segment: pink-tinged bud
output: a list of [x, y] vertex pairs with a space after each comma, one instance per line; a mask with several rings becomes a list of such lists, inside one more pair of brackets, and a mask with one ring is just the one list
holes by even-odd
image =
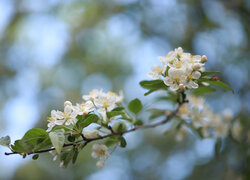
[[217, 75], [216, 77], [215, 75], [212, 79], [213, 81], [217, 81], [218, 79]]
[[193, 67], [194, 70], [199, 70], [201, 68], [200, 64], [194, 64]]
[[183, 84], [179, 84], [179, 88], [182, 90], [185, 90], [185, 85]]
[[204, 63], [207, 61], [207, 58], [204, 54], [201, 58], [201, 62]]

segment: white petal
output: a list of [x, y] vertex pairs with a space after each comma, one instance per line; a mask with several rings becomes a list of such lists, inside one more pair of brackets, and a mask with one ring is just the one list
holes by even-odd
[[202, 74], [198, 71], [194, 71], [192, 74], [192, 78], [195, 79], [199, 79], [201, 75]]
[[175, 91], [179, 89], [179, 85], [175, 84], [172, 84], [170, 87], [171, 90]]
[[164, 83], [168, 86], [169, 86], [173, 83], [171, 78], [167, 76], [166, 76], [164, 80]]

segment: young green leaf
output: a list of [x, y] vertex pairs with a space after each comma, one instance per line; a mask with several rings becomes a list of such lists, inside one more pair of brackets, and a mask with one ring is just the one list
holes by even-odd
[[120, 111], [110, 111], [112, 112], [107, 112], [107, 117], [109, 118], [120, 115], [124, 114], [124, 112]]
[[192, 92], [194, 95], [201, 96], [207, 93], [211, 93], [217, 91], [215, 89], [209, 86], [199, 86], [199, 88], [193, 90]]
[[201, 77], [215, 74], [220, 74], [220, 72], [216, 71], [212, 72], [201, 72]]
[[35, 152], [39, 150], [47, 147], [51, 145], [51, 142], [48, 134], [45, 130], [37, 128], [34, 128], [25, 133], [25, 134], [21, 140], [16, 140], [13, 146], [11, 146], [14, 151], [19, 152]]
[[65, 137], [64, 133], [65, 133], [64, 129], [60, 129], [56, 130], [54, 132], [50, 132], [49, 135], [51, 141], [53, 146], [55, 147], [57, 153], [60, 154], [63, 147], [65, 141]]
[[153, 80], [149, 81], [141, 81], [140, 83], [141, 87], [143, 87], [145, 89], [150, 89], [148, 90], [157, 89], [167, 89], [167, 87], [162, 80]]
[[161, 116], [165, 116], [166, 112], [166, 110], [164, 110], [152, 108], [152, 109], [147, 110], [151, 113], [151, 116], [148, 118], [153, 119]]
[[74, 148], [69, 148], [71, 149], [68, 149], [62, 152], [60, 158], [60, 159], [63, 164], [62, 163], [62, 168], [66, 168], [71, 160], [73, 159], [75, 153]]
[[217, 80], [218, 81], [213, 81], [208, 79], [204, 79], [203, 77], [202, 81], [205, 82], [218, 86], [225, 89], [233, 92], [234, 93], [233, 89], [232, 89], [226, 84], [222, 82]]
[[9, 147], [9, 146], [11, 142], [11, 140], [9, 136], [4, 136], [6, 137], [1, 137], [0, 140], [0, 145], [4, 146]]
[[127, 144], [127, 143], [124, 137], [122, 136], [121, 135], [119, 139], [120, 141], [120, 147], [125, 148]]
[[140, 100], [136, 98], [137, 99], [135, 99], [131, 101], [130, 102], [128, 106], [129, 111], [133, 112], [134, 114], [138, 114], [142, 109], [142, 104]]
[[99, 118], [98, 116], [94, 114], [91, 114], [89, 115], [84, 118], [80, 120], [78, 120], [78, 122], [76, 124], [77, 129], [81, 132], [83, 128], [84, 128], [91, 124], [92, 123], [93, 123], [97, 122]]
[[122, 106], [118, 107], [117, 107], [112, 110], [113, 111], [120, 111], [124, 110], [124, 107], [120, 107]]
[[36, 154], [32, 156], [33, 161], [34, 160], [37, 160], [39, 158], [39, 154]]

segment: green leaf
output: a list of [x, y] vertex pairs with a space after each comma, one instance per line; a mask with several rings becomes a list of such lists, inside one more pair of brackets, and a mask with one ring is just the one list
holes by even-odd
[[84, 118], [80, 120], [78, 120], [78, 122], [76, 124], [77, 129], [81, 132], [83, 129], [84, 128], [91, 124], [92, 123], [94, 123], [98, 121], [99, 117], [97, 115], [93, 114], [90, 114], [88, 115]]
[[72, 158], [72, 162], [74, 165], [76, 161], [79, 153], [79, 149], [77, 147], [73, 147], [73, 153], [74, 153]]
[[39, 154], [36, 154], [32, 156], [33, 161], [34, 160], [37, 160], [39, 158]]
[[142, 109], [142, 104], [140, 100], [136, 98], [137, 99], [135, 99], [131, 101], [130, 102], [128, 105], [128, 109], [135, 114], [138, 114]]
[[124, 137], [122, 136], [119, 137], [120, 143], [120, 147], [125, 148], [127, 144], [127, 143]]
[[144, 96], [146, 96], [158, 90], [156, 89], [152, 89], [150, 90], [145, 93], [144, 92]]
[[118, 143], [119, 141], [119, 140], [118, 136], [113, 136], [109, 138], [107, 138], [106, 142], [105, 140], [105, 145], [108, 147], [110, 147]]
[[199, 88], [193, 90], [192, 92], [194, 95], [201, 96], [207, 93], [211, 93], [217, 91], [215, 89], [209, 86], [199, 86]]
[[65, 133], [64, 129], [60, 129], [56, 130], [54, 132], [50, 132], [49, 135], [51, 141], [53, 146], [55, 147], [57, 153], [60, 154], [63, 147], [65, 141], [65, 137], [64, 133]]
[[12, 147], [13, 150], [17, 152], [35, 152], [46, 147], [51, 146], [51, 142], [48, 134], [45, 130], [37, 128], [34, 128], [25, 133], [25, 134], [21, 140], [17, 140]]
[[147, 110], [151, 113], [151, 116], [148, 118], [153, 119], [161, 116], [165, 116], [166, 112], [166, 110], [164, 110], [152, 108], [152, 109]]
[[9, 147], [9, 146], [11, 142], [11, 140], [9, 136], [4, 136], [6, 137], [1, 137], [0, 140], [0, 145], [4, 146]]
[[73, 159], [75, 152], [74, 153], [74, 148], [70, 148], [62, 152], [60, 158], [61, 162], [63, 162], [63, 168], [66, 168], [71, 160]]
[[58, 125], [60, 126], [56, 126], [50, 131], [54, 131], [60, 129], [64, 129], [66, 131], [72, 131], [72, 129], [70, 129], [70, 128], [63, 125]]
[[141, 87], [145, 88], [146, 89], [167, 89], [167, 87], [162, 80], [152, 80], [150, 81], [141, 81], [140, 83]]
[[72, 135], [69, 135], [68, 137], [68, 141], [73, 142], [75, 141], [76, 137]]
[[169, 91], [167, 96], [162, 96], [157, 98], [158, 100], [171, 101], [175, 103], [177, 102], [178, 96], [177, 94]]
[[220, 74], [220, 72], [216, 71], [212, 72], [201, 72], [201, 77], [215, 74]]
[[106, 113], [108, 118], [109, 118], [120, 115], [124, 114], [124, 112], [120, 111], [110, 111], [112, 112], [108, 112]]
[[124, 107], [120, 107], [122, 106], [118, 107], [117, 107], [112, 110], [113, 111], [120, 111], [124, 110]]
[[126, 130], [127, 128], [126, 124], [123, 122], [119, 122], [115, 123], [112, 127], [112, 129], [116, 132], [122, 132]]
[[136, 126], [143, 125], [143, 121], [142, 120], [138, 120], [134, 122], [135, 127]]
[[218, 80], [217, 81], [213, 81], [208, 79], [204, 79], [203, 77], [202, 82], [206, 82], [220, 87], [233, 92], [234, 94], [234, 91], [226, 84]]
[[221, 153], [223, 148], [222, 143], [222, 139], [220, 138], [218, 139], [217, 140], [217, 141], [215, 145], [215, 153], [217, 157], [220, 153], [220, 151]]

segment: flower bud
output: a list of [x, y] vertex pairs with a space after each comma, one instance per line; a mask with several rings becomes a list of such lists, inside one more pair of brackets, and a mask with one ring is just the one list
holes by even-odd
[[212, 81], [217, 81], [218, 79], [217, 75], [216, 77], [215, 75], [212, 79]]
[[64, 103], [64, 107], [68, 106], [72, 106], [72, 103], [69, 101], [65, 101]]
[[201, 63], [205, 63], [207, 60], [207, 58], [204, 54], [201, 58]]
[[123, 122], [119, 122], [115, 123], [112, 127], [112, 129], [116, 132], [122, 132], [126, 130], [127, 128], [126, 124]]
[[86, 137], [88, 139], [90, 139], [98, 137], [99, 135], [97, 131], [93, 131], [85, 130], [83, 134], [85, 138]]
[[201, 67], [201, 65], [197, 63], [193, 65], [193, 69], [195, 70], [199, 70]]
[[67, 167], [65, 166], [63, 161], [61, 161], [60, 164], [60, 168], [64, 168], [63, 169]]
[[182, 90], [185, 90], [185, 85], [183, 84], [179, 84], [179, 88]]

